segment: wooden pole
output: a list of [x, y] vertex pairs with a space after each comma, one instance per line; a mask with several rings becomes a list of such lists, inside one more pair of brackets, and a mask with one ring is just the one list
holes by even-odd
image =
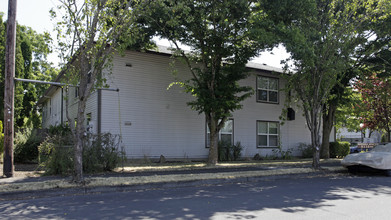
[[13, 156], [14, 134], [14, 87], [15, 65], [15, 58], [16, 36], [16, 16], [17, 0], [9, 0], [8, 7], [7, 34], [6, 40], [5, 63], [5, 82], [4, 105], [4, 155], [3, 174], [7, 177], [12, 177], [14, 172]]

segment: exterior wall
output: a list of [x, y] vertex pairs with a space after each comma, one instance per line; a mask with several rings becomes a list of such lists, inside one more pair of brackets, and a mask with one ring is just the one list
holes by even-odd
[[44, 128], [48, 128], [52, 125], [54, 126], [62, 124], [61, 123], [61, 108], [62, 102], [61, 104], [62, 98], [62, 89], [58, 86], [55, 91], [51, 97], [46, 101], [43, 107], [42, 123], [42, 127]]
[[[110, 132], [114, 134], [120, 134], [120, 125], [122, 129], [123, 145], [124, 143], [127, 157], [131, 158], [156, 157], [163, 155], [168, 158], [205, 158], [209, 151], [205, 147], [205, 118], [189, 108], [186, 103], [191, 97], [176, 86], [168, 90], [166, 89], [174, 79], [171, 73], [170, 65], [170, 60], [168, 56], [156, 55], [144, 53], [127, 52], [125, 57], [118, 56], [113, 59], [113, 65], [112, 74], [108, 76], [107, 82], [111, 84], [110, 88], [120, 88], [119, 94], [111, 91], [102, 91], [102, 132]], [[179, 75], [186, 74], [184, 65], [178, 64]], [[132, 67], [127, 67], [125, 63], [131, 63]], [[118, 109], [119, 104], [121, 107], [120, 116]], [[119, 124], [119, 116], [122, 120]]]
[[[43, 106], [42, 127], [44, 128], [48, 128], [53, 125], [54, 126], [61, 125], [61, 123], [66, 123], [68, 120], [66, 114], [66, 102], [64, 99], [66, 95], [65, 89], [60, 88], [62, 87], [57, 87], [54, 93], [48, 98]], [[87, 102], [86, 109], [86, 115], [90, 113], [92, 117], [92, 132], [95, 133], [97, 132], [96, 128], [97, 120], [97, 92], [93, 92], [89, 98]], [[77, 117], [77, 110], [78, 102], [75, 96], [75, 88], [71, 86], [69, 93], [69, 105], [68, 109], [70, 117], [74, 119]], [[61, 107], [63, 108], [61, 111]]]
[[[171, 64], [172, 60], [168, 55], [152, 53], [143, 53], [127, 51], [124, 56], [116, 55], [113, 60], [113, 66], [110, 74], [106, 74], [107, 82], [111, 88], [118, 88], [120, 92], [100, 90], [101, 98], [99, 102], [98, 91], [92, 93], [87, 104], [85, 114], [90, 115], [89, 130], [94, 133], [98, 133], [99, 121], [98, 110], [101, 105], [100, 131], [115, 134], [122, 134], [123, 144], [128, 158], [141, 158], [145, 157], [156, 158], [163, 154], [166, 158], [206, 158], [209, 150], [206, 146], [206, 125], [205, 116], [190, 109], [186, 103], [192, 99], [191, 95], [184, 92], [179, 86], [175, 85], [168, 89], [169, 85], [177, 78], [189, 78], [190, 74], [186, 65], [177, 60], [173, 68]], [[279, 133], [280, 146], [283, 151], [291, 149], [294, 155], [301, 155], [297, 148], [300, 143], [310, 143], [310, 132], [306, 126], [305, 119], [297, 106], [291, 106], [295, 111], [295, 120], [281, 122], [280, 118], [285, 102], [285, 92], [279, 91], [279, 104], [260, 103], [256, 101], [256, 93], [242, 103], [244, 108], [233, 113], [234, 127], [234, 143], [240, 141], [243, 146], [242, 157], [252, 157], [258, 153], [263, 156], [273, 155], [272, 147], [257, 148], [257, 121], [280, 122]], [[59, 125], [61, 121], [61, 88], [58, 88], [44, 104], [43, 127], [47, 128], [51, 125]], [[256, 88], [257, 75], [279, 77], [279, 89], [283, 88], [285, 83], [279, 74], [251, 68], [250, 76], [239, 83]], [[69, 113], [72, 118], [76, 118], [77, 108], [77, 100], [74, 87], [69, 90]], [[67, 121], [65, 109], [65, 99], [63, 105], [63, 122]], [[173, 69], [177, 70], [176, 76], [172, 74]]]
[[[277, 148], [267, 147], [258, 148], [256, 143], [257, 137], [257, 121], [263, 121], [280, 122], [280, 140], [281, 150], [286, 151], [291, 148], [293, 155], [301, 155], [297, 148], [300, 143], [310, 143], [310, 134], [306, 124], [305, 119], [299, 111], [297, 107], [291, 106], [295, 111], [295, 120], [282, 122], [280, 119], [285, 102], [285, 93], [281, 91], [279, 93], [279, 103], [277, 104], [265, 103], [257, 102], [256, 97], [256, 93], [251, 97], [243, 101], [243, 108], [233, 113], [234, 123], [234, 142], [239, 141], [245, 147], [243, 150], [242, 155], [246, 157], [252, 157], [258, 153], [263, 156], [269, 155], [273, 155], [272, 150]], [[258, 75], [265, 76], [279, 77], [279, 87], [280, 89], [284, 88], [285, 84], [284, 80], [280, 76], [275, 73], [274, 74], [258, 70], [252, 70], [250, 76], [241, 83], [244, 85], [251, 86], [252, 88], [256, 88], [256, 78]]]
[[[157, 54], [132, 52], [128, 51], [124, 56], [116, 56], [113, 60], [112, 74], [107, 76], [111, 88], [120, 88], [119, 93], [110, 91], [102, 91], [102, 132], [110, 132], [114, 134], [122, 133], [123, 141], [127, 157], [132, 158], [150, 157], [155, 158], [163, 155], [167, 158], [206, 158], [208, 154], [208, 148], [206, 148], [206, 128], [205, 117], [192, 110], [185, 104], [193, 98], [188, 94], [183, 92], [177, 85], [168, 90], [169, 85], [175, 80], [170, 65], [171, 59], [167, 56]], [[243, 109], [233, 113], [234, 125], [234, 142], [240, 141], [244, 147], [241, 156], [252, 157], [257, 153], [264, 156], [273, 154], [272, 150], [277, 148], [257, 148], [257, 136], [256, 132], [257, 120], [268, 121], [278, 121], [284, 107], [285, 96], [283, 92], [279, 92], [279, 104], [272, 104], [260, 103], [256, 101], [256, 94], [243, 102]], [[296, 148], [301, 142], [310, 143], [310, 134], [305, 125], [305, 121], [298, 109], [292, 106], [296, 112], [294, 121], [286, 121], [280, 127], [280, 142], [283, 151], [293, 148], [294, 155], [300, 155]], [[256, 88], [256, 75], [270, 76], [271, 72], [264, 72], [257, 70], [253, 70], [249, 78], [240, 83]], [[177, 78], [188, 78], [189, 74], [186, 66], [176, 60]], [[283, 79], [279, 78], [280, 90], [284, 85]], [[279, 77], [275, 73], [272, 77]], [[117, 106], [121, 106], [120, 111]]]

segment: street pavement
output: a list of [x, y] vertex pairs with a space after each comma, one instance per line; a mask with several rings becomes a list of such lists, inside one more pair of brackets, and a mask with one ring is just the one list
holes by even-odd
[[39, 177], [26, 177], [0, 178], [0, 200], [6, 200], [32, 198], [64, 195], [73, 194], [85, 194], [122, 191], [151, 189], [162, 188], [173, 188], [186, 186], [215, 185], [225, 183], [242, 183], [281, 178], [288, 178], [306, 176], [344, 175], [348, 173], [340, 164], [340, 160], [335, 159], [331, 159], [320, 162], [324, 170], [318, 171], [312, 169], [310, 163], [302, 163], [302, 161], [286, 163], [279, 161], [253, 166], [227, 167], [221, 166], [213, 168], [208, 168], [164, 170], [159, 170], [135, 172], [120, 172], [86, 176], [84, 185], [79, 185], [71, 182], [70, 177], [49, 176]]
[[287, 177], [268, 179], [262, 179], [262, 181], [228, 183], [212, 185], [202, 185], [186, 187], [178, 187], [108, 192], [104, 193], [74, 194], [27, 199], [0, 201], [0, 219], [108, 219], [112, 220], [119, 219], [212, 219], [265, 219], [282, 220], [325, 219], [329, 220], [350, 219], [355, 220], [366, 219], [389, 219], [389, 208], [391, 204], [391, 178], [379, 174], [367, 175], [332, 175], [295, 175]]

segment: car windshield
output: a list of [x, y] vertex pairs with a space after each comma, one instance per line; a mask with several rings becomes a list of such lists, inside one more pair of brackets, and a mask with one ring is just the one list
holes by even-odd
[[372, 150], [372, 152], [391, 152], [391, 143], [389, 143], [385, 145], [379, 145], [375, 146]]

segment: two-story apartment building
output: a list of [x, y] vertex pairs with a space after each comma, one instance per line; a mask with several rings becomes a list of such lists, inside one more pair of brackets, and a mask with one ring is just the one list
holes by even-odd
[[[107, 82], [111, 87], [120, 91], [96, 90], [89, 98], [86, 113], [88, 128], [94, 133], [109, 132], [115, 134], [121, 134], [127, 158], [158, 158], [161, 154], [168, 158], [206, 158], [208, 154], [208, 130], [206, 123], [205, 116], [190, 109], [186, 103], [194, 97], [186, 93], [178, 86], [168, 87], [175, 79], [172, 73], [174, 68], [177, 73], [176, 77], [182, 78], [191, 77], [186, 65], [177, 60], [173, 68], [170, 53], [162, 49], [161, 52], [146, 52], [126, 51], [124, 56], [116, 54], [113, 59], [111, 74], [106, 74]], [[293, 149], [293, 155], [301, 154], [297, 148], [300, 143], [310, 143], [310, 133], [306, 125], [305, 119], [299, 109], [292, 105], [288, 112], [289, 116], [284, 123], [280, 120], [285, 104], [286, 93], [281, 90], [285, 85], [283, 70], [260, 64], [250, 63], [247, 66], [250, 72], [249, 77], [239, 83], [254, 88], [255, 94], [243, 102], [243, 108], [233, 113], [220, 133], [220, 139], [230, 140], [233, 144], [240, 141], [244, 148], [242, 152], [242, 157], [252, 157], [258, 153], [263, 156], [272, 155], [272, 150], [279, 147], [283, 150]], [[43, 110], [42, 124], [44, 128], [66, 122], [65, 111], [64, 88], [51, 86], [40, 100]], [[72, 117], [76, 117], [77, 99], [77, 88], [70, 88], [69, 111]]]

